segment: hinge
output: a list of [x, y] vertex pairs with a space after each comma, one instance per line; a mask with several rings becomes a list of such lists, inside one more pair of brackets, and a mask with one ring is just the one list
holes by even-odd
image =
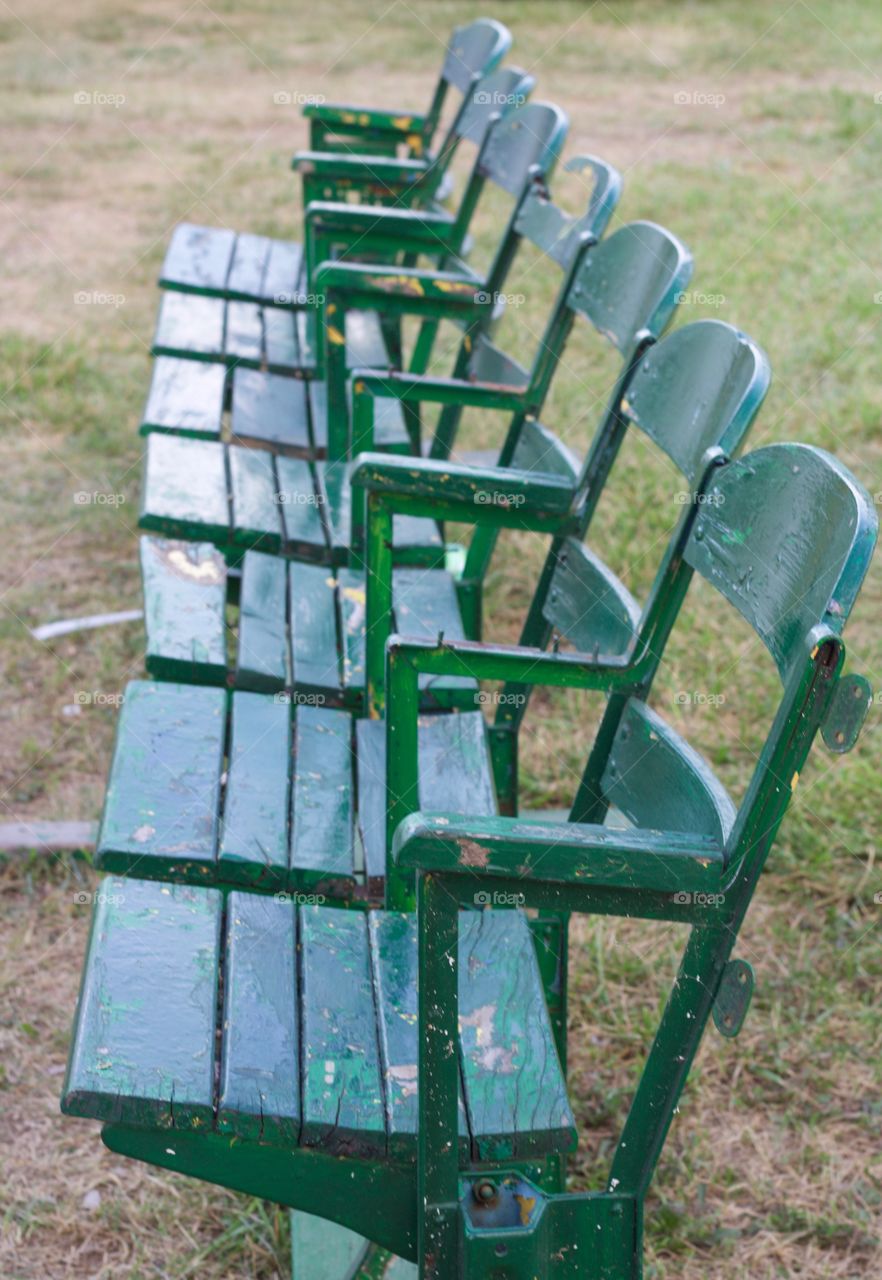
[[723, 971], [712, 1012], [715, 1025], [721, 1034], [731, 1038], [738, 1035], [744, 1022], [750, 1003], [754, 987], [754, 975], [750, 963], [740, 959], [733, 959], [728, 962]]
[[872, 701], [872, 689], [866, 678], [859, 674], [849, 674], [839, 678], [830, 699], [821, 727], [824, 742], [831, 751], [838, 753], [847, 752], [855, 745]]

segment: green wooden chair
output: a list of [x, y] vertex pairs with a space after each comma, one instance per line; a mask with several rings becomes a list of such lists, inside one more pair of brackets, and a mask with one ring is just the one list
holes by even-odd
[[[364, 689], [365, 583], [360, 550], [334, 573], [312, 563], [283, 564], [277, 555], [249, 549], [242, 558], [241, 576], [228, 574], [222, 554], [209, 544], [150, 538], [141, 543], [149, 674], [166, 679], [224, 684], [257, 691], [288, 690], [322, 696], [327, 704], [360, 708]], [[515, 482], [548, 480], [561, 519], [573, 496], [579, 464], [537, 419], [576, 315], [581, 315], [615, 346], [622, 358], [621, 371], [599, 430], [600, 441], [618, 438], [620, 407], [638, 362], [667, 323], [691, 265], [687, 252], [669, 233], [647, 222], [628, 225], [589, 252], [547, 200], [543, 206], [558, 225], [571, 252], [559, 256], [563, 282], [523, 389], [505, 393], [496, 380], [478, 380], [485, 347], [471, 344], [479, 364], [461, 370], [458, 379], [430, 379], [426, 395], [459, 393], [467, 404], [482, 396], [500, 400], [511, 415], [498, 463]], [[399, 566], [395, 581], [397, 617], [422, 634], [480, 637], [481, 589], [492, 552], [493, 534], [486, 531], [472, 544], [460, 577], [441, 567], [429, 571]], [[498, 487], [501, 471], [428, 466], [412, 458], [402, 460], [402, 475], [425, 475], [420, 495], [427, 505], [434, 490], [441, 504], [455, 477], [470, 476], [477, 492], [484, 474]], [[426, 682], [426, 705], [470, 705], [474, 693], [468, 682]], [[400, 562], [412, 548], [401, 548], [402, 534], [426, 528], [428, 520], [406, 514], [394, 518], [395, 559]], [[235, 637], [227, 627], [227, 607], [235, 600], [240, 614]], [[695, 360], [683, 366], [695, 377]], [[290, 460], [276, 459], [276, 466], [284, 469]], [[529, 209], [532, 226], [537, 222], [535, 209]]]
[[[461, 139], [463, 118], [476, 90], [487, 94], [490, 109], [499, 112], [512, 97], [516, 100], [530, 90], [508, 80], [482, 85], [511, 47], [512, 35], [502, 24], [491, 19], [480, 19], [453, 31], [428, 112], [421, 114], [408, 111], [381, 111], [338, 104], [309, 104], [303, 109], [310, 126], [310, 151], [296, 153], [291, 166], [301, 175], [304, 210], [313, 200], [346, 200], [356, 193], [370, 203], [417, 207], [434, 204]], [[290, 306], [309, 291], [303, 248], [299, 243], [236, 232], [226, 229], [182, 223], [175, 229], [158, 279], [161, 288], [231, 301], [272, 305], [285, 298]], [[441, 115], [453, 94], [458, 98], [446, 130], [441, 126]]]
[[[257, 450], [155, 434], [148, 439], [140, 520], [141, 528], [170, 538], [213, 543], [231, 564], [239, 563], [249, 548], [335, 566], [345, 566], [363, 536], [360, 504], [352, 505], [350, 441], [338, 442], [334, 432], [327, 462], [313, 462]], [[447, 379], [386, 376], [377, 388], [361, 370], [354, 383], [354, 397], [380, 395], [387, 384], [405, 399], [417, 381], [422, 398], [496, 408], [511, 415], [500, 460], [506, 464], [527, 418], [538, 417], [577, 314], [582, 316], [621, 354], [625, 369], [644, 345], [662, 332], [691, 273], [691, 256], [674, 236], [649, 222], [629, 224], [588, 250], [576, 246], [576, 259], [561, 267], [564, 279], [528, 372], [488, 341], [472, 344], [474, 359], [465, 377]], [[445, 555], [443, 532], [437, 521], [401, 516], [394, 523], [397, 562], [441, 566]], [[395, 292], [395, 305], [423, 315], [432, 304], [429, 284], [422, 282], [423, 297], [408, 292], [406, 272], [385, 273], [344, 263], [333, 270], [350, 281], [354, 306], [374, 287]], [[444, 419], [445, 452], [451, 447], [455, 436]], [[359, 445], [370, 445], [366, 432], [360, 431]], [[521, 234], [536, 234], [532, 220]], [[507, 385], [500, 384], [501, 368], [507, 369]]]
[[[102, 869], [151, 878], [248, 885], [264, 892], [309, 891], [339, 898], [382, 898], [388, 866], [385, 848], [385, 742], [382, 721], [358, 719], [338, 706], [340, 689], [330, 687], [326, 664], [337, 655], [333, 638], [314, 627], [301, 637], [300, 682], [290, 694], [232, 692], [177, 683], [132, 682], [126, 690], [95, 859]], [[641, 661], [646, 645], [661, 656], [665, 631], [683, 598], [682, 546], [701, 503], [688, 505], [659, 567], [656, 583], [643, 611], [613, 574], [580, 540], [627, 425], [636, 426], [661, 448], [700, 496], [722, 460], [742, 444], [769, 382], [766, 358], [747, 338], [721, 322], [702, 321], [674, 333], [646, 351], [630, 383], [628, 407], [616, 403], [596, 436], [582, 472], [551, 474], [512, 469], [478, 473], [451, 467], [437, 484], [438, 464], [422, 463], [430, 484], [411, 465], [402, 476], [384, 470], [384, 459], [367, 457], [361, 465], [372, 499], [370, 554], [373, 586], [368, 598], [368, 653], [382, 658], [390, 620], [384, 526], [397, 502], [421, 501], [426, 493], [478, 527], [536, 529], [549, 534], [557, 571], [541, 574], [531, 614], [538, 612], [579, 648], [602, 652], [612, 682]], [[421, 726], [421, 795], [427, 808], [431, 797], [455, 796], [463, 812], [492, 814], [517, 804], [517, 721], [491, 736], [480, 711], [475, 678], [457, 673], [451, 680], [423, 679], [420, 705], [462, 704], [462, 714], [425, 716]], [[425, 614], [402, 611], [400, 580], [394, 618], [411, 637], [434, 643], [440, 633], [453, 638], [431, 611], [438, 575], [416, 569], [407, 574], [412, 603], [418, 599], [413, 579], [424, 577]], [[317, 598], [318, 577], [328, 570], [306, 565], [312, 578], [291, 578], [292, 597]], [[509, 505], [475, 501], [476, 494], [508, 494]], [[248, 601], [244, 601], [241, 645], [249, 645]], [[264, 572], [284, 562], [265, 556]]]
[[[837, 752], [853, 746], [871, 697], [863, 678], [843, 675], [843, 633], [876, 541], [876, 514], [869, 496], [833, 457], [804, 445], [772, 445], [719, 468], [682, 549], [684, 572], [698, 572], [716, 591], [713, 618], [735, 609], [770, 651], [783, 691], [751, 782], [737, 811], [701, 757], [645, 703], [654, 655], [623, 672], [618, 691], [629, 696], [595, 802], [578, 795], [568, 823], [418, 811], [417, 710], [419, 674], [451, 670], [511, 682], [606, 690], [610, 676], [602, 655], [391, 640], [388, 677], [389, 814], [395, 875], [388, 910], [363, 913], [208, 888], [108, 878], [97, 896], [62, 1104], [64, 1113], [98, 1119], [110, 1150], [326, 1218], [417, 1264], [422, 1278], [595, 1276], [605, 1280], [640, 1280], [644, 1197], [704, 1030], [711, 1017], [724, 1035], [738, 1034], [754, 984], [750, 965], [732, 957], [743, 918], [818, 729]], [[574, 1140], [574, 1123], [528, 922], [521, 910], [479, 907], [495, 901], [544, 910], [622, 915], [692, 925], [684, 957], [638, 1086], [603, 1190], [567, 1195], [561, 1165]], [[611, 805], [623, 816], [619, 828], [603, 822]]]
[[[485, 77], [471, 95], [456, 126], [455, 140], [473, 145], [475, 159], [455, 212], [439, 207], [387, 206], [312, 199], [304, 204], [303, 282], [296, 294], [268, 281], [276, 291], [264, 302], [221, 298], [198, 293], [163, 290], [152, 350], [155, 355], [190, 359], [308, 378], [321, 377], [322, 360], [317, 341], [323, 307], [317, 269], [328, 258], [353, 255], [362, 261], [412, 264], [425, 260], [441, 268], [462, 271], [471, 225], [485, 182], [485, 158], [491, 137], [498, 134], [498, 125], [516, 116], [517, 123], [492, 150], [494, 155], [500, 145], [512, 168], [519, 167], [520, 188], [526, 185], [530, 165], [536, 164], [543, 175], [551, 172], [564, 139], [567, 121], [563, 113], [528, 109], [534, 79], [518, 68], [502, 68]], [[373, 308], [348, 326], [347, 343], [351, 365], [387, 365], [397, 353], [376, 311], [383, 298], [378, 294]]]

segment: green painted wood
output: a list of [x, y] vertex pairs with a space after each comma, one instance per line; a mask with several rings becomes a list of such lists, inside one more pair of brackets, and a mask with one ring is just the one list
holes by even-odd
[[[878, 519], [849, 473], [826, 452], [799, 443], [767, 446], [720, 470], [689, 538], [683, 558], [715, 586], [755, 630], [772, 655], [783, 678], [803, 655], [802, 643], [811, 627], [821, 622], [838, 633], [859, 588], [863, 574], [844, 574], [853, 555], [862, 568], [875, 540]], [[811, 548], [823, 548], [823, 559], [806, 553]]]
[[290, 304], [295, 301], [303, 286], [304, 260], [303, 247], [300, 243], [273, 239], [269, 243], [269, 249], [264, 274], [260, 288], [261, 295], [266, 302], [279, 305]]
[[147, 443], [140, 523], [141, 528], [175, 536], [225, 543], [229, 538], [230, 522], [224, 445], [152, 433]]
[[159, 678], [213, 684], [225, 684], [227, 672], [225, 606], [226, 602], [226, 566], [220, 553], [210, 544], [141, 537], [140, 542], [140, 559], [143, 588], [146, 641], [145, 663], [149, 673]]
[[[393, 572], [393, 604], [395, 629], [398, 633], [415, 637], [419, 636], [434, 641], [442, 634], [449, 639], [465, 639], [465, 633], [453, 578], [444, 570], [401, 567]], [[422, 675], [419, 682], [423, 704], [435, 704], [442, 707], [474, 705], [478, 694], [478, 682], [462, 676], [438, 677], [427, 673]], [[364, 684], [364, 665], [363, 657], [359, 683]]]
[[233, 362], [250, 362], [260, 365], [264, 358], [264, 323], [262, 310], [257, 304], [244, 302], [226, 302], [226, 325], [224, 354]]
[[543, 609], [544, 619], [581, 652], [587, 654], [620, 655], [628, 653], [637, 638], [642, 611], [628, 590], [604, 563], [587, 546], [570, 537], [564, 543], [559, 554]]
[[227, 451], [232, 512], [232, 538], [237, 545], [277, 552], [281, 550], [283, 538], [282, 514], [273, 456], [264, 451], [231, 445]]
[[178, 224], [173, 233], [160, 274], [159, 287], [216, 296], [225, 289], [236, 240], [235, 232], [220, 228], [184, 223]]
[[231, 734], [218, 869], [219, 878], [226, 883], [255, 883], [284, 889], [287, 883], [290, 746], [290, 710], [286, 701], [274, 695], [236, 691], [232, 696]]
[[721, 846], [726, 843], [735, 817], [734, 805], [702, 757], [643, 702], [631, 698], [626, 705], [601, 783], [607, 799], [637, 827], [651, 830], [702, 833], [712, 837]]
[[[419, 781], [419, 808], [428, 811], [436, 810], [440, 804], [448, 812], [472, 815], [496, 814], [496, 802], [491, 765], [481, 712], [466, 712], [453, 715], [429, 715], [420, 717], [418, 745]], [[382, 891], [385, 876], [386, 806], [386, 725], [381, 720], [360, 720], [356, 723], [358, 782], [358, 822], [365, 854], [365, 865], [369, 891], [373, 894]]]
[[225, 351], [226, 303], [217, 299], [166, 290], [162, 296], [152, 347], [152, 354], [178, 356], [206, 360], [222, 360]]
[[532, 169], [535, 165], [539, 172], [547, 174], [552, 171], [566, 136], [568, 122], [565, 113], [551, 103], [528, 103], [517, 108], [501, 119], [489, 135], [481, 155], [481, 170], [484, 176], [515, 197], [520, 197]]
[[212, 1125], [217, 991], [222, 895], [138, 880], [105, 877], [97, 890], [91, 931], [83, 973], [69, 1063], [61, 1101], [64, 1113], [112, 1121], [121, 1119], [170, 1130]]
[[108, 870], [154, 875], [163, 874], [196, 880], [214, 875], [221, 779], [224, 748], [226, 696], [221, 690], [191, 685], [134, 681], [128, 684], [119, 720], [109, 782], [96, 847], [96, 864]]
[[686, 286], [691, 275], [692, 259], [682, 244], [661, 227], [649, 222], [636, 221], [620, 228], [591, 248], [577, 269], [566, 300], [570, 308], [587, 316], [599, 331], [607, 336], [624, 356], [632, 350], [636, 334], [644, 330], [656, 337], [662, 333], [677, 305], [679, 292]]
[[351, 692], [354, 697], [360, 697], [364, 688], [365, 670], [365, 616], [366, 600], [364, 575], [354, 570], [342, 568], [337, 571], [337, 594], [343, 683], [344, 689]]
[[315, 559], [326, 559], [328, 555], [327, 537], [323, 520], [322, 495], [317, 485], [314, 469], [303, 459], [280, 456], [275, 461], [277, 480], [277, 506], [282, 518], [286, 548], [292, 555]]
[[[374, 910], [368, 916], [382, 1070], [389, 1154], [394, 1158], [412, 1158], [416, 1143], [418, 1120], [417, 1084], [418, 1030], [417, 988], [418, 984], [417, 930], [415, 914]], [[469, 1134], [465, 1106], [460, 1098], [460, 1145], [463, 1156], [467, 1158], [469, 1153]]]
[[306, 454], [311, 452], [307, 403], [307, 385], [305, 380], [267, 373], [261, 370], [237, 369], [233, 373], [231, 419], [231, 437], [233, 441], [258, 441], [278, 448]]
[[[519, 1159], [550, 1147], [563, 1151], [576, 1149], [576, 1129], [546, 1009], [543, 989], [528, 922], [522, 913], [501, 907], [461, 915], [459, 933], [459, 1018], [461, 1066], [474, 1158], [485, 1160]], [[476, 895], [480, 896], [480, 885], [476, 880]]]
[[289, 310], [268, 307], [263, 309], [262, 316], [264, 344], [264, 363], [269, 371], [295, 372], [301, 365], [298, 336], [294, 313]]
[[223, 416], [226, 372], [224, 366], [159, 355], [154, 363], [150, 389], [140, 428], [141, 435], [154, 431], [168, 431], [187, 436], [213, 440], [220, 439]]
[[290, 628], [293, 682], [298, 689], [308, 692], [341, 691], [341, 676], [336, 595], [336, 579], [328, 567], [292, 562], [289, 567]]
[[[347, 560], [352, 536], [352, 498], [350, 475], [354, 464], [329, 461], [315, 465], [323, 511], [329, 534], [333, 563], [342, 564]], [[439, 527], [436, 521], [425, 516], [395, 515], [393, 525], [393, 534], [396, 562], [431, 566], [443, 564], [444, 546]]]
[[259, 691], [273, 691], [286, 687], [290, 681], [291, 663], [288, 646], [287, 621], [288, 608], [287, 589], [287, 568], [285, 562], [276, 556], [257, 551], [248, 551], [243, 558], [239, 605], [238, 640], [236, 655], [236, 682], [238, 687]]
[[354, 880], [354, 818], [355, 798], [353, 790], [352, 723], [349, 713], [342, 710], [300, 703], [296, 705], [294, 723], [294, 763], [289, 864], [291, 886], [340, 896], [351, 893]]
[[291, 903], [236, 891], [228, 897], [224, 988], [223, 1038], [217, 1124], [218, 1132], [292, 1147], [298, 1144], [300, 1128], [299, 1057], [300, 1048], [297, 1003], [296, 911]]
[[[626, 417], [648, 435], [673, 461], [689, 482], [697, 482], [706, 468], [705, 453], [710, 448], [720, 448], [727, 457], [738, 451], [747, 429], [768, 389], [770, 372], [766, 357], [748, 337], [724, 322], [705, 320], [679, 328], [649, 349], [640, 362], [630, 382], [622, 407]], [[690, 411], [684, 414], [684, 405], [690, 405]]]
[[520, 428], [517, 442], [512, 455], [511, 466], [517, 470], [558, 476], [575, 484], [581, 466], [572, 451], [552, 432], [532, 418], [526, 420]]
[[266, 237], [240, 233], [237, 237], [226, 285], [225, 296], [241, 301], [252, 301], [260, 298], [267, 260], [272, 242]]
[[386, 1139], [383, 1093], [375, 1018], [366, 914], [321, 907], [300, 908], [302, 1056], [302, 1143], [335, 1153], [353, 1155], [379, 1155], [385, 1151]]
[[293, 1210], [290, 1215], [292, 1280], [355, 1280], [356, 1268], [368, 1251], [369, 1243], [366, 1238], [335, 1223]]

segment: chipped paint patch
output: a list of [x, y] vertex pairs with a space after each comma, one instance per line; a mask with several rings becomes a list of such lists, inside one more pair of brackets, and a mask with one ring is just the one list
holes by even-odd
[[457, 841], [460, 852], [459, 863], [464, 866], [479, 867], [486, 867], [489, 862], [489, 852], [474, 841], [464, 838]]

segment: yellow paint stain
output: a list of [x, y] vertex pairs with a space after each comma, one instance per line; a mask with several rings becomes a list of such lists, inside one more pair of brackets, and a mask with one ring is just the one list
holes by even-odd
[[420, 134], [410, 134], [407, 138], [407, 144], [413, 153], [417, 156], [422, 156], [423, 152], [423, 140]]
[[435, 281], [438, 291], [447, 293], [467, 295], [474, 294], [475, 288], [472, 284], [450, 281], [442, 281]]
[[341, 119], [343, 123], [350, 124], [356, 123], [357, 117], [355, 113], [347, 112], [343, 112], [341, 115]]
[[410, 116], [402, 116], [393, 118], [391, 122], [393, 127], [400, 130], [405, 131], [411, 128], [413, 118]]
[[368, 113], [361, 113], [359, 117], [359, 123], [364, 127], [369, 126], [371, 122], [370, 117]]
[[364, 589], [352, 587], [346, 587], [341, 591], [344, 597], [356, 603], [364, 604], [366, 600], [366, 594]]
[[326, 328], [327, 336], [331, 343], [337, 346], [345, 345], [345, 336], [339, 329], [334, 326], [328, 325]]
[[521, 1226], [529, 1226], [532, 1212], [536, 1204], [536, 1197], [530, 1197], [515, 1193], [513, 1198], [518, 1202], [520, 1213]]
[[799, 780], [799, 772], [795, 771], [791, 780], [790, 788], [792, 793], [796, 790]]

